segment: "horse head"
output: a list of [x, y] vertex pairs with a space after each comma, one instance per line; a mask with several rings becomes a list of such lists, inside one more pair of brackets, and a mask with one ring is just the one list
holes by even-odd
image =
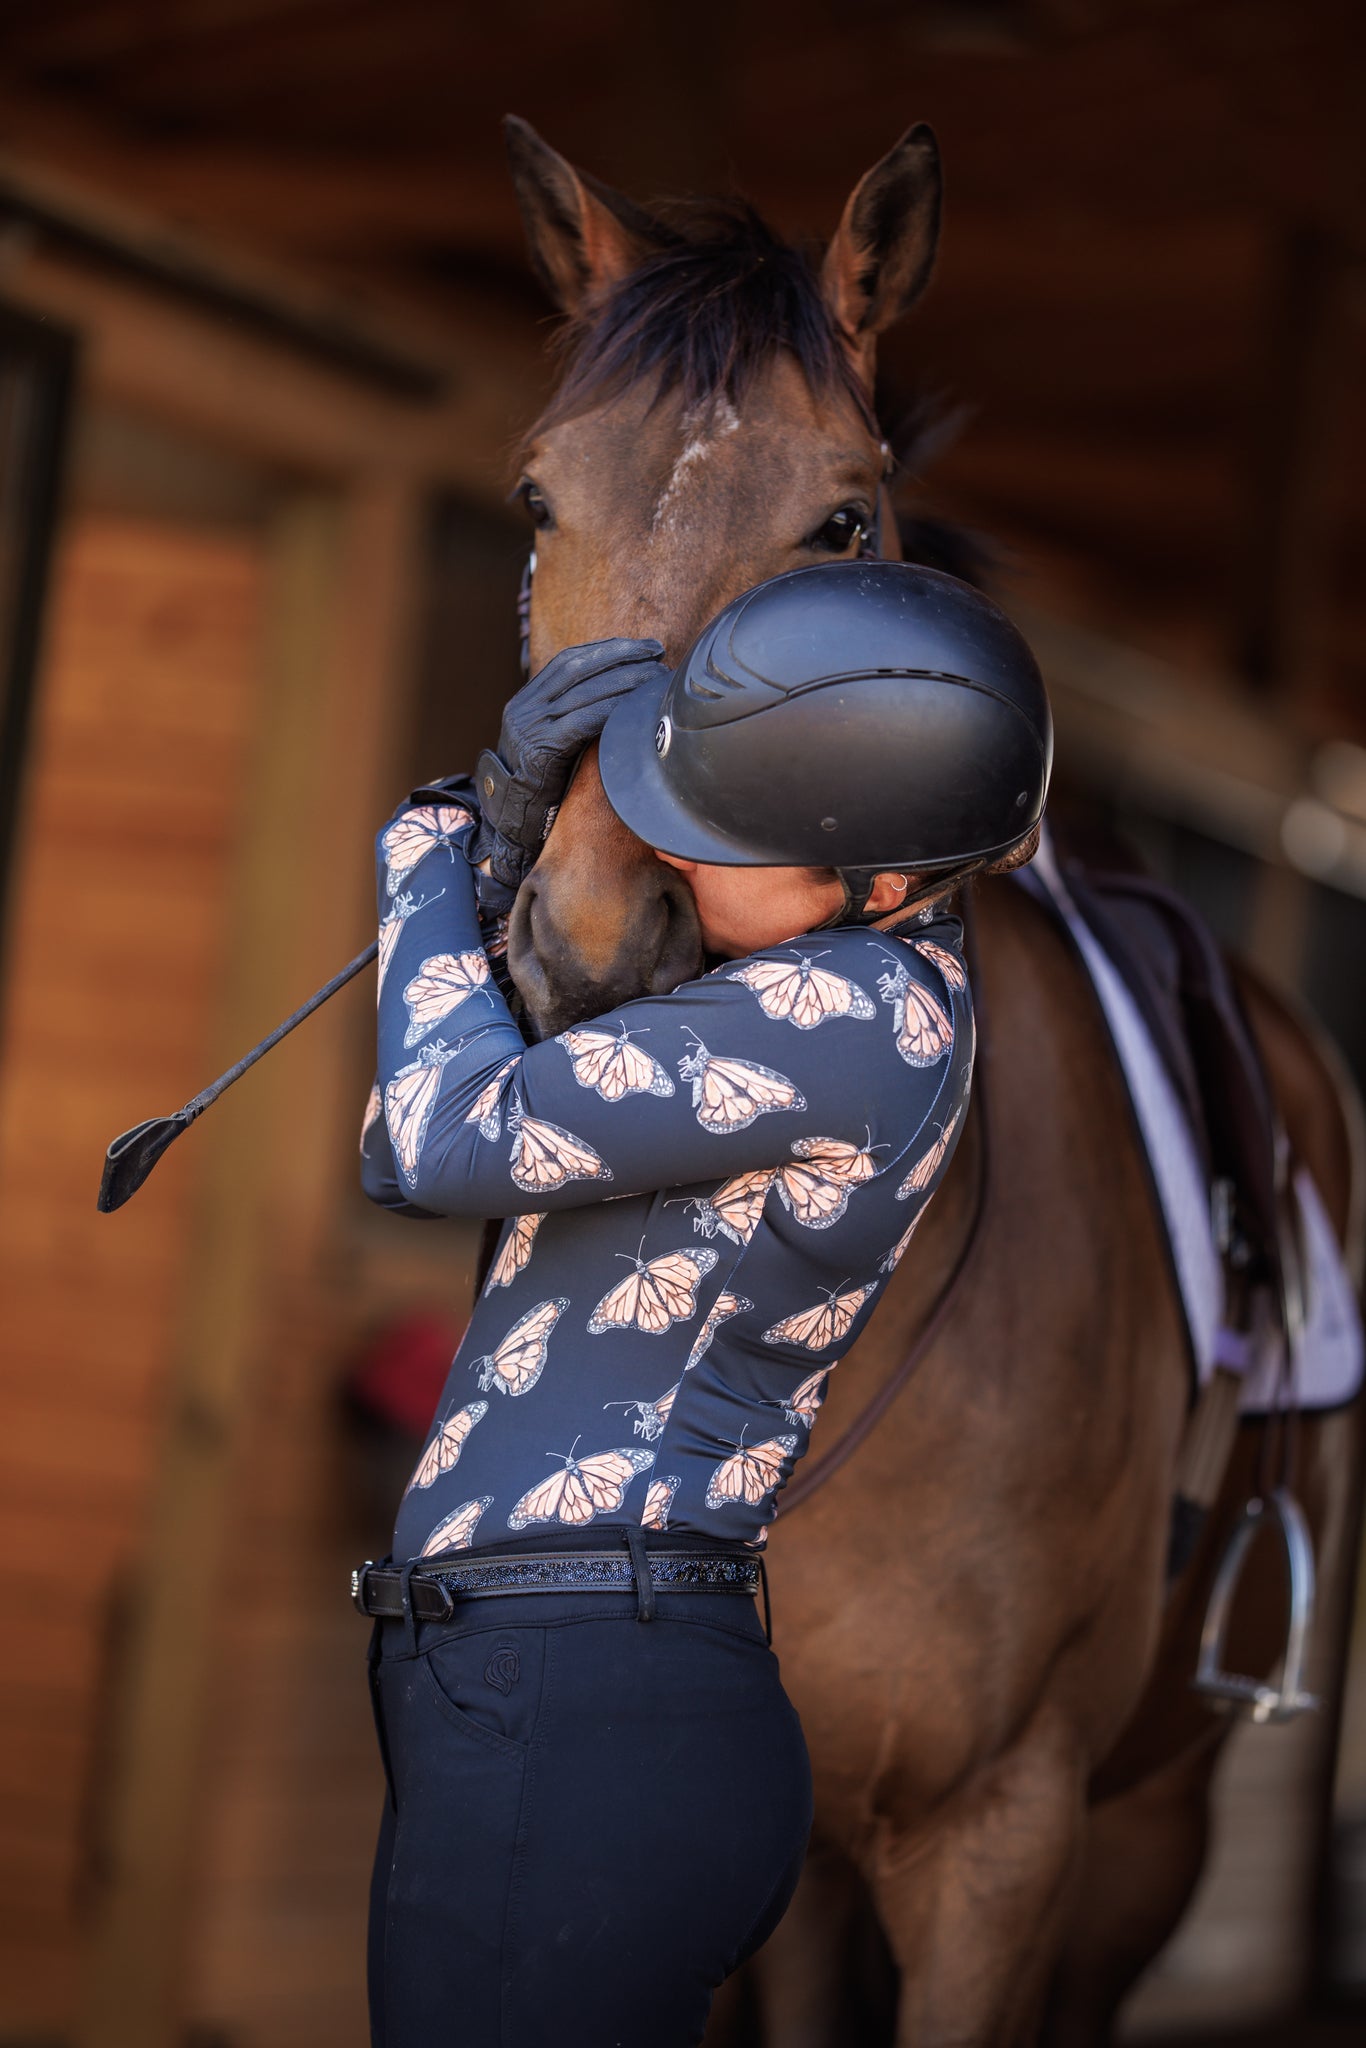
[[[794, 566], [857, 553], [880, 524], [896, 552], [887, 493], [888, 455], [871, 406], [876, 337], [909, 309], [927, 284], [939, 230], [940, 180], [937, 146], [928, 127], [914, 127], [855, 187], [819, 271], [741, 204], [652, 214], [575, 169], [520, 120], [507, 123], [513, 174], [536, 269], [564, 314], [565, 371], [550, 404], [524, 440], [519, 493], [536, 532], [529, 649], [533, 673], [559, 648], [617, 634], [658, 638], [673, 663], [717, 609], [754, 583]], [[512, 915], [507, 959], [535, 1029], [544, 1036], [640, 993], [672, 990], [703, 962], [696, 915], [687, 883], [616, 819], [601, 788], [594, 747], [585, 756]]]

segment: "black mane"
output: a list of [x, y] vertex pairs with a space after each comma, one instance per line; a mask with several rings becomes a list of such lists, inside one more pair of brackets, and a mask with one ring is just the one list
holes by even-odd
[[660, 229], [663, 244], [608, 293], [562, 327], [558, 344], [567, 362], [562, 382], [533, 432], [581, 414], [644, 382], [653, 385], [652, 406], [676, 391], [689, 411], [723, 399], [738, 406], [757, 376], [782, 349], [791, 352], [811, 389], [818, 394], [846, 391], [876, 432], [871, 403], [839, 337], [807, 253], [781, 240], [747, 203], [706, 203], [681, 206]]

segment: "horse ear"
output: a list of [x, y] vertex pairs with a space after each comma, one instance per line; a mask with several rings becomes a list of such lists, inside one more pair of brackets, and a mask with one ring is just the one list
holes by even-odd
[[838, 326], [870, 374], [875, 337], [908, 312], [925, 289], [932, 267], [939, 234], [942, 182], [937, 141], [928, 125], [917, 124], [863, 177], [852, 193], [823, 262], [822, 281], [828, 303]]
[[666, 238], [664, 229], [642, 208], [598, 180], [578, 171], [552, 148], [522, 118], [508, 114], [503, 123], [513, 181], [526, 228], [533, 266], [557, 305], [572, 316], [635, 267]]

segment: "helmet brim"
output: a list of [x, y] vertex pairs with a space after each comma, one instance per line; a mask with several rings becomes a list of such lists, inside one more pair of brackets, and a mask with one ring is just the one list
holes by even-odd
[[659, 852], [708, 865], [731, 866], [782, 866], [794, 863], [750, 843], [741, 843], [685, 809], [666, 783], [663, 761], [655, 742], [671, 678], [667, 675], [640, 686], [619, 704], [607, 720], [599, 741], [598, 768], [604, 792], [616, 816], [643, 842]]

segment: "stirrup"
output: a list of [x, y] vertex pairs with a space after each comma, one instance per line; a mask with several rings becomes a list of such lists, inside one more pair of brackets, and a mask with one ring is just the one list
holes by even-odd
[[[1194, 1689], [1227, 1711], [1246, 1713], [1256, 1723], [1285, 1722], [1319, 1706], [1319, 1698], [1301, 1689], [1315, 1602], [1316, 1577], [1312, 1540], [1302, 1511], [1291, 1493], [1278, 1487], [1267, 1496], [1250, 1499], [1226, 1547], [1215, 1578], [1202, 1631]], [[1252, 1543], [1267, 1520], [1279, 1529], [1284, 1547], [1289, 1583], [1289, 1613], [1279, 1685], [1225, 1670], [1224, 1648], [1232, 1607]]]

